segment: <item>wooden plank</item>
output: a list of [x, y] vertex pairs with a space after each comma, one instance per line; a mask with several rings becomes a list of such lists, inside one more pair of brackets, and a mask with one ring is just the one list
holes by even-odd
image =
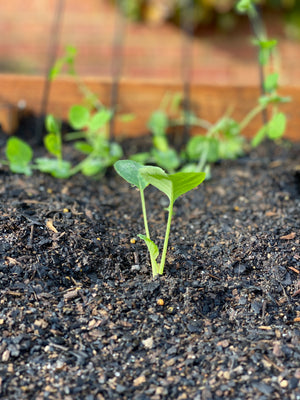
[[[119, 119], [116, 124], [116, 134], [121, 135], [135, 137], [146, 133], [147, 120], [153, 111], [159, 108], [161, 102], [166, 93], [172, 95], [182, 91], [182, 85], [176, 82], [133, 80], [125, 79], [120, 82], [118, 107], [119, 113], [135, 113], [135, 119], [125, 123]], [[258, 88], [251, 86], [228, 86], [200, 85], [192, 85], [191, 95], [193, 108], [199, 117], [213, 123], [225, 114], [228, 110], [232, 110], [232, 116], [240, 122], [255, 105], [259, 94]], [[26, 104], [26, 108], [36, 113], [40, 113], [44, 81], [43, 77], [18, 75], [0, 75], [0, 105], [9, 107], [21, 104]], [[74, 104], [81, 104], [83, 97], [74, 79], [67, 78], [59, 78], [52, 83], [49, 101], [48, 112], [62, 119], [67, 118], [69, 107]], [[279, 91], [283, 96], [292, 96], [292, 101], [281, 107], [288, 117], [288, 126], [285, 138], [296, 141], [300, 140], [299, 128], [300, 124], [300, 87], [284, 87]], [[104, 104], [109, 106], [110, 100], [111, 80], [107, 78], [92, 78], [84, 78], [84, 83], [95, 93]], [[252, 138], [261, 125], [261, 117], [259, 114], [244, 132], [245, 136]]]

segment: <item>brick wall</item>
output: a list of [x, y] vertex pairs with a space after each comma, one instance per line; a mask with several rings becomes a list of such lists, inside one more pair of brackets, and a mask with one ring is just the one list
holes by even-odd
[[[44, 72], [47, 66], [51, 32], [58, 0], [11, 0], [1, 1], [0, 10], [0, 70], [6, 72], [15, 71], [38, 74]], [[114, 10], [107, 0], [65, 0], [65, 9], [62, 27], [59, 54], [62, 54], [65, 46], [69, 44], [78, 47], [77, 70], [81, 75], [111, 75], [112, 47], [116, 17]], [[193, 79], [198, 82], [226, 84], [250, 82], [256, 83], [258, 77], [254, 50], [249, 44], [249, 31], [247, 26], [235, 32], [227, 35], [221, 35], [217, 32], [210, 32], [193, 41], [192, 50], [193, 67], [192, 72]], [[124, 34], [125, 40], [125, 53], [123, 75], [127, 77], [177, 80], [181, 80], [181, 60], [182, 38], [178, 30], [171, 26], [150, 27], [139, 24], [127, 24]], [[300, 84], [299, 58], [296, 57], [299, 52], [299, 44], [291, 43], [284, 39], [281, 46], [284, 84]]]

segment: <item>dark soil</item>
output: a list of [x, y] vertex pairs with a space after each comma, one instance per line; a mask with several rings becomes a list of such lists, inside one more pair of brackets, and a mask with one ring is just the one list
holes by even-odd
[[[214, 399], [300, 399], [300, 231], [299, 227], [300, 193], [299, 162], [300, 144], [280, 147], [269, 144], [236, 161], [223, 162], [213, 167], [211, 179], [176, 202], [167, 263], [164, 276], [153, 280], [146, 246], [136, 235], [144, 231], [138, 192], [110, 171], [102, 181], [78, 175], [68, 180], [59, 180], [36, 172], [31, 178], [13, 174], [3, 167], [1, 171], [0, 262], [0, 397], [4, 399], [83, 399], [87, 400], [126, 399], [140, 400], [183, 399], [203, 400]], [[150, 187], [146, 192], [152, 237], [162, 243], [164, 234], [166, 198]]]

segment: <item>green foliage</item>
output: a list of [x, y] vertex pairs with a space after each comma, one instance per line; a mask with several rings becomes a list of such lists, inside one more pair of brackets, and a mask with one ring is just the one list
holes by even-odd
[[[132, 160], [121, 160], [115, 163], [115, 170], [121, 177], [131, 184], [135, 186], [140, 190], [146, 235], [140, 234], [138, 236], [145, 241], [150, 254], [153, 276], [163, 274], [165, 263], [172, 219], [173, 213], [173, 205], [177, 198], [201, 184], [205, 178], [205, 173], [196, 173], [180, 172], [173, 174], [168, 174], [162, 169], [158, 167], [148, 166], [144, 166]], [[169, 200], [168, 214], [168, 218], [161, 259], [159, 265], [156, 261], [159, 255], [159, 250], [157, 245], [151, 240], [149, 232], [144, 196], [144, 191], [148, 184], [151, 184], [167, 196]]]
[[142, 191], [150, 184], [146, 182], [146, 181], [140, 174], [140, 169], [143, 168], [143, 165], [139, 163], [132, 160], [118, 160], [114, 165], [114, 167], [117, 173], [125, 180], [132, 185], [137, 187], [140, 191]]
[[71, 167], [71, 163], [67, 161], [55, 159], [53, 159], [46, 157], [40, 157], [35, 159], [35, 168], [44, 173], [48, 173], [52, 175], [53, 177], [58, 178], [69, 178], [72, 174]]
[[75, 59], [77, 52], [76, 48], [72, 46], [67, 46], [66, 49], [66, 54], [56, 61], [56, 62], [49, 72], [49, 78], [50, 80], [54, 80], [62, 71], [65, 66], [67, 66], [67, 73], [71, 75], [75, 75], [75, 66], [74, 68]]
[[30, 176], [32, 173], [32, 169], [30, 165], [33, 155], [31, 147], [26, 143], [22, 140], [16, 137], [11, 137], [7, 140], [6, 149], [6, 156], [8, 160], [8, 164], [11, 171], [15, 173], [20, 173]]
[[253, 0], [239, 0], [237, 3], [236, 8], [238, 12], [245, 13], [250, 13], [254, 12], [254, 7], [256, 2]]
[[59, 121], [55, 119], [53, 115], [48, 115], [46, 118], [45, 125], [48, 132], [44, 139], [44, 143], [45, 147], [49, 153], [56, 158], [43, 157], [35, 158], [35, 168], [44, 173], [48, 173], [57, 178], [67, 178], [72, 175], [71, 164], [70, 162], [63, 160], [62, 140], [61, 135], [61, 127]]
[[111, 166], [122, 157], [123, 153], [121, 146], [114, 142], [110, 142], [108, 138], [108, 123], [112, 116], [112, 111], [103, 107], [99, 110], [95, 112], [90, 111], [89, 108], [79, 105], [73, 105], [69, 112], [69, 124], [75, 129], [80, 129], [81, 131], [74, 134], [68, 134], [69, 138], [75, 137], [76, 138], [80, 137], [85, 140], [76, 141], [74, 147], [85, 155], [87, 157], [74, 168], [74, 172], [80, 172], [87, 176], [99, 174], [103, 174], [109, 166]]
[[173, 205], [177, 198], [198, 186], [203, 181], [205, 177], [205, 173], [192, 173], [178, 172], [174, 174], [168, 174], [162, 169], [158, 167], [152, 166], [145, 166], [139, 171], [144, 180], [154, 186], [168, 197], [171, 205]]

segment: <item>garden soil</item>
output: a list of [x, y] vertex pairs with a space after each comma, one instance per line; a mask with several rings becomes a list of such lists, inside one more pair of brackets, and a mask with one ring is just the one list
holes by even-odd
[[[212, 178], [176, 201], [165, 274], [153, 280], [147, 249], [137, 234], [144, 232], [139, 193], [111, 170], [100, 180], [79, 175], [63, 181], [37, 172], [29, 177], [10, 173], [5, 166], [1, 168], [0, 207], [0, 399], [102, 400], [113, 399], [149, 400], [270, 399], [300, 400], [300, 189], [299, 144], [283, 143], [279, 146], [268, 143], [237, 160], [222, 162], [212, 167]], [[161, 246], [165, 230], [167, 198], [153, 187], [145, 191], [152, 238]]]

